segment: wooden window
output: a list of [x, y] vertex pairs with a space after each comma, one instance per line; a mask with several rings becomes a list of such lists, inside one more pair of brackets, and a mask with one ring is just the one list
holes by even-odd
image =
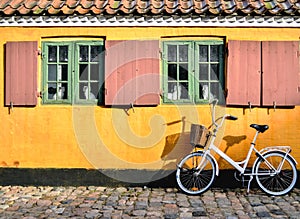
[[76, 53], [75, 57], [78, 64], [75, 65], [76, 85], [76, 92], [77, 102], [88, 101], [93, 101], [98, 100], [101, 104], [103, 101], [103, 90], [102, 90], [104, 83], [104, 58], [104, 46], [98, 42], [94, 43], [76, 43]]
[[6, 53], [5, 58], [6, 62], [5, 69], [5, 106], [35, 106], [37, 103], [37, 68], [38, 46], [38, 42], [7, 42], [5, 48]]
[[185, 103], [190, 103], [192, 102], [197, 103], [206, 102], [212, 98], [217, 98], [223, 102], [224, 74], [224, 52], [223, 41], [209, 41], [169, 41], [163, 42], [163, 70], [164, 78], [163, 82], [164, 88], [164, 102], [168, 103], [172, 102]]
[[228, 41], [228, 55], [227, 86], [228, 94], [226, 102], [229, 105], [250, 105], [248, 104], [259, 106], [260, 104], [261, 77], [261, 43], [257, 41]]
[[155, 40], [150, 40], [140, 41], [133, 40], [131, 41], [106, 41], [105, 74], [105, 105], [126, 105], [130, 104], [139, 105], [158, 105], [160, 100], [159, 93], [160, 93], [159, 88], [159, 42]]
[[101, 103], [102, 99], [100, 89], [103, 84], [103, 41], [97, 42], [73, 42], [43, 42], [43, 102], [46, 103], [94, 103]]

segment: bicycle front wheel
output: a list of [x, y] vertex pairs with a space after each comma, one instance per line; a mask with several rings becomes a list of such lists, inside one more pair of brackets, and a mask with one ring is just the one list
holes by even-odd
[[[263, 155], [264, 159], [260, 158], [255, 164], [254, 169], [256, 176], [256, 180], [260, 189], [270, 195], [278, 196], [286, 194], [290, 192], [294, 187], [297, 180], [297, 170], [296, 165], [293, 159], [288, 155], [282, 152], [278, 151], [276, 152], [270, 152]], [[270, 167], [274, 167], [274, 169]]]
[[196, 195], [200, 194], [204, 192], [211, 186], [214, 181], [216, 173], [216, 165], [214, 161], [210, 155], [206, 155], [202, 152], [197, 152], [190, 154], [181, 160], [177, 167], [176, 176], [177, 183], [180, 189], [185, 193], [192, 195]]

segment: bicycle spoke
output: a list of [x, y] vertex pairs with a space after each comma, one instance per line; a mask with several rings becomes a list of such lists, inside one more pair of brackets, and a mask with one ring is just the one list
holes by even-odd
[[[210, 157], [203, 156], [203, 153], [195, 153], [189, 155], [180, 162], [177, 169], [176, 176], [177, 182], [181, 190], [189, 194], [198, 194], [202, 193], [208, 189], [213, 182], [215, 177], [215, 165]], [[197, 169], [201, 162], [201, 168]]]
[[[271, 195], [282, 195], [287, 193], [292, 190], [296, 182], [297, 176], [297, 170], [294, 163], [291, 160], [285, 153], [278, 151], [276, 152], [272, 152], [264, 155], [264, 160], [259, 160], [255, 165], [256, 179], [260, 188], [267, 193]], [[279, 170], [279, 166], [281, 171], [276, 173], [271, 170], [268, 170], [269, 166], [271, 169], [275, 169]]]

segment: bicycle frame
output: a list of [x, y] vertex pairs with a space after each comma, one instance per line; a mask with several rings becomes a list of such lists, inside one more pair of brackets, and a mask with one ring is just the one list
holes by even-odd
[[[208, 154], [210, 154], [211, 149], [212, 150], [234, 167], [237, 170], [242, 174], [244, 174], [250, 159], [251, 155], [253, 152], [253, 151], [260, 154], [258, 150], [255, 147], [255, 142], [258, 135], [258, 132], [257, 132], [251, 144], [247, 155], [245, 160], [241, 161], [235, 161], [221, 150], [215, 145], [214, 146], [214, 141], [216, 137], [215, 135], [213, 136], [209, 146], [208, 147], [204, 152], [205, 156]], [[198, 168], [202, 165], [200, 161]], [[244, 164], [243, 165], [243, 166], [240, 165]], [[251, 175], [253, 174], [248, 174]]]
[[[257, 131], [250, 145], [250, 147], [246, 157], [243, 161], [235, 161], [221, 150], [215, 145], [214, 144], [215, 138], [216, 140], [216, 135], [219, 129], [223, 124], [226, 118], [231, 117], [233, 116], [226, 114], [216, 120], [215, 119], [215, 108], [216, 102], [212, 102], [213, 106], [212, 113], [212, 123], [215, 127], [210, 143], [206, 150], [204, 150], [204, 158], [207, 154], [211, 154], [210, 152], [211, 150], [215, 152], [221, 157], [225, 160], [231, 165], [238, 171], [242, 174], [249, 176], [252, 176], [256, 174], [252, 172], [250, 173], [245, 173], [245, 171], [249, 162], [252, 153], [255, 152], [259, 157], [263, 158], [262, 153], [263, 152], [269, 149], [275, 149], [275, 147], [277, 151], [280, 151], [285, 152], [286, 155], [278, 169], [276, 169], [266, 160], [265, 160], [267, 165], [272, 169], [273, 169], [275, 174], [281, 171], [282, 165], [286, 157], [289, 153], [291, 149], [287, 146], [278, 146], [266, 148], [260, 151], [258, 151], [255, 147], [255, 143], [258, 136], [259, 132]], [[200, 162], [198, 165], [197, 169], [201, 172], [200, 168], [203, 163], [204, 162]], [[222, 120], [218, 123], [216, 122], [220, 119]], [[218, 169], [218, 165], [216, 161], [216, 163]], [[219, 172], [218, 170], [217, 173]]]

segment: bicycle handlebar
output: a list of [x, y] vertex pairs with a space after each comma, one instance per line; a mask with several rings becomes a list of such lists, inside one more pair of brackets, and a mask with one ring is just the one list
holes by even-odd
[[[230, 120], [236, 120], [239, 118], [229, 114], [226, 114], [216, 120], [215, 119], [215, 108], [218, 102], [218, 100], [216, 99], [212, 99], [214, 100], [211, 100], [209, 104], [212, 105], [212, 113], [211, 111], [212, 117], [212, 124], [216, 126], [217, 130], [220, 126], [222, 126], [225, 119]], [[217, 123], [217, 122], [220, 118], [221, 120], [221, 122]]]

